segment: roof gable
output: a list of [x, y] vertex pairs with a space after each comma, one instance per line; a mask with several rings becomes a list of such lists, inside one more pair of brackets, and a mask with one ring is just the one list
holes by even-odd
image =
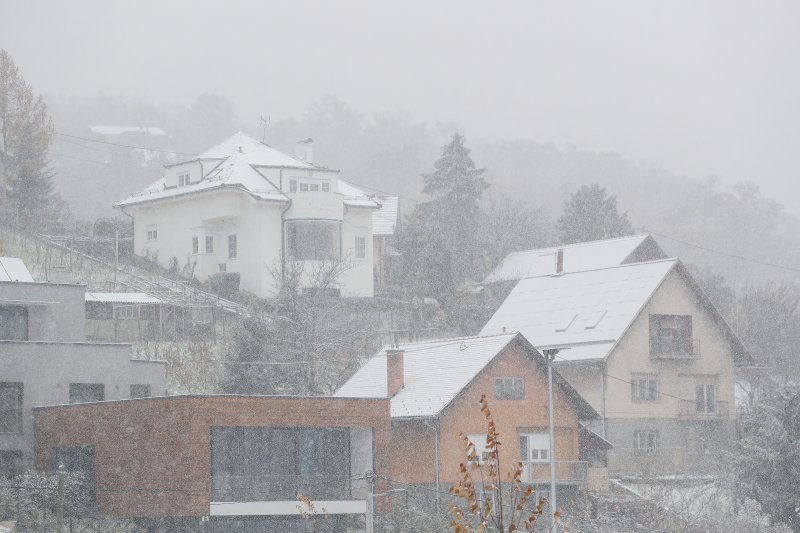
[[545, 347], [570, 346], [570, 350], [563, 351], [560, 358], [570, 360], [604, 359], [624, 334], [671, 270], [678, 264], [677, 258], [643, 263], [637, 263], [601, 269], [521, 279], [483, 329], [480, 335], [489, 335], [501, 331], [519, 331], [534, 345], [541, 349]]
[[573, 272], [611, 267], [633, 262], [640, 262], [667, 258], [666, 255], [650, 235], [637, 235], [625, 237], [514, 252], [508, 254], [498, 266], [486, 276], [483, 283], [493, 283], [511, 281], [556, 273], [556, 255], [560, 249], [563, 254], [563, 272]]
[[[404, 387], [391, 398], [391, 417], [396, 418], [430, 417], [439, 415], [479, 375], [513, 342], [521, 342], [527, 354], [537, 356], [541, 365], [543, 360], [536, 350], [522, 335], [516, 333], [485, 336], [468, 337], [399, 345], [399, 349], [404, 351]], [[385, 397], [387, 393], [387, 369], [386, 352], [387, 346], [375, 355], [333, 395], [339, 397]], [[581, 415], [587, 418], [597, 417], [596, 413], [563, 378], [554, 373], [557, 386], [565, 389]]]

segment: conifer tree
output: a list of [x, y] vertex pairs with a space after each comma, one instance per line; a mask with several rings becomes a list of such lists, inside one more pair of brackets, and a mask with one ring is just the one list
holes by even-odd
[[633, 229], [625, 213], [618, 213], [616, 197], [608, 195], [605, 189], [595, 183], [590, 185], [581, 187], [565, 204], [563, 212], [557, 223], [560, 240], [564, 244], [569, 244], [624, 236], [633, 234]]
[[47, 213], [54, 201], [52, 174], [47, 168], [47, 152], [53, 136], [53, 125], [42, 97], [35, 95], [30, 84], [24, 80], [10, 56], [5, 50], [0, 49], [0, 210], [5, 218], [20, 225], [40, 224], [45, 222]]

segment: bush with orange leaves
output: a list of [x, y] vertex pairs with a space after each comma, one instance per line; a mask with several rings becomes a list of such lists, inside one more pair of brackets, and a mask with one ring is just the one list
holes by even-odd
[[[456, 503], [449, 502], [448, 509], [451, 516], [450, 526], [455, 533], [484, 532], [491, 530], [505, 533], [534, 531], [537, 522], [543, 515], [547, 500], [543, 498], [536, 500], [533, 486], [524, 486], [521, 480], [523, 469], [522, 463], [517, 461], [509, 470], [505, 496], [500, 473], [499, 438], [485, 395], [482, 395], [479, 404], [487, 424], [486, 451], [479, 459], [475, 445], [464, 434], [460, 434], [465, 443], [466, 461], [460, 464], [461, 479], [448, 490], [456, 497]], [[486, 497], [480, 498], [478, 492], [479, 486]], [[504, 497], [508, 500], [504, 506]]]

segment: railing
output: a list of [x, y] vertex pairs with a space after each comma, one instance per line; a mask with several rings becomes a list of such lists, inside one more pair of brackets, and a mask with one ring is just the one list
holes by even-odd
[[291, 501], [296, 500], [298, 494], [303, 494], [315, 500], [353, 500], [350, 476], [317, 475], [213, 475], [211, 481], [212, 501], [236, 501], [240, 502], [257, 501]]
[[[588, 467], [589, 463], [586, 461], [556, 461], [555, 464], [556, 483], [585, 483], [587, 480]], [[549, 483], [551, 479], [549, 462], [546, 461], [542, 462], [523, 462], [523, 470], [521, 480], [526, 483]]]
[[679, 415], [684, 418], [710, 418], [727, 417], [730, 413], [728, 401], [719, 401], [713, 402], [710, 406], [703, 402], [702, 408], [700, 410], [696, 402], [688, 401], [681, 401]]
[[658, 339], [651, 339], [650, 344], [650, 354], [652, 358], [663, 359], [694, 359], [699, 358], [701, 354], [700, 345], [700, 339], [691, 339], [691, 342], [661, 341]]

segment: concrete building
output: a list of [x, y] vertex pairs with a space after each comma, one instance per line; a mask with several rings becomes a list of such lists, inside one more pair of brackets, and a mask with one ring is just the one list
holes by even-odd
[[[388, 399], [309, 397], [207, 395], [170, 397], [37, 408], [35, 412], [36, 436], [36, 465], [39, 470], [53, 470], [55, 457], [86, 475], [88, 489], [94, 496], [97, 512], [104, 516], [135, 519], [150, 531], [168, 532], [223, 531], [267, 531], [306, 532], [298, 493], [310, 498], [321, 515], [314, 522], [316, 532], [338, 532], [363, 530], [372, 490], [377, 495], [388, 491], [390, 428]], [[377, 497], [374, 508], [376, 512], [389, 511], [389, 499]], [[374, 472], [374, 487], [370, 486], [366, 472]]]
[[[557, 270], [521, 279], [480, 333], [485, 336], [503, 331], [520, 331], [539, 349], [559, 349], [556, 369], [602, 417], [588, 425], [614, 445], [607, 458], [611, 475], [659, 476], [702, 473], [708, 457], [731, 443], [735, 428], [734, 387], [735, 367], [750, 360], [749, 355], [683, 265], [676, 258], [579, 270]], [[563, 265], [567, 265], [567, 250], [563, 251]]]
[[333, 263], [338, 264], [333, 291], [348, 297], [372, 297], [374, 293], [372, 214], [381, 206], [362, 191], [341, 179], [338, 171], [314, 165], [311, 139], [299, 143], [297, 157], [286, 155], [240, 132], [191, 160], [168, 166], [163, 177], [143, 191], [114, 205], [134, 218], [134, 253], [151, 258], [166, 268], [172, 263], [188, 267], [201, 282], [220, 272], [239, 273], [241, 289], [262, 297], [274, 296], [281, 278], [289, 272], [301, 271], [301, 285], [307, 287], [319, 286], [317, 278]]
[[18, 258], [0, 258], [0, 474], [13, 474], [32, 466], [34, 436], [31, 412], [34, 406], [118, 399], [165, 394], [165, 363], [132, 360], [133, 353], [130, 345], [85, 343], [85, 287], [81, 285], [36, 283]]

